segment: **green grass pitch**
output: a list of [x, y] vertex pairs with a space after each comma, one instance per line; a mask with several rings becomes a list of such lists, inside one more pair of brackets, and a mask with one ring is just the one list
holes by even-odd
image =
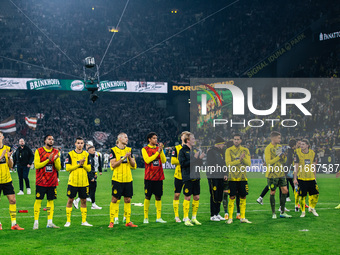
[[[81, 216], [80, 211], [73, 208], [71, 227], [67, 228], [63, 227], [66, 221], [65, 207], [67, 199], [66, 192], [68, 173], [60, 172], [60, 183], [58, 189], [58, 198], [55, 202], [54, 222], [61, 229], [46, 229], [47, 213], [41, 209], [39, 225], [40, 229], [33, 231], [33, 208], [35, 197], [35, 171], [30, 171], [30, 178], [32, 189], [32, 195], [17, 196], [17, 210], [27, 209], [29, 213], [17, 213], [17, 221], [21, 227], [25, 227], [24, 231], [11, 231], [7, 197], [1, 196], [0, 207], [0, 219], [3, 225], [3, 229], [0, 233], [0, 254], [117, 254], [227, 254], [336, 254], [340, 247], [339, 242], [340, 210], [333, 209], [340, 201], [339, 191], [340, 187], [340, 180], [333, 175], [329, 176], [324, 175], [318, 177], [320, 196], [317, 208], [320, 217], [315, 217], [307, 212], [306, 218], [300, 218], [300, 213], [293, 212], [294, 202], [288, 202], [287, 206], [294, 218], [272, 220], [269, 202], [269, 194], [265, 197], [263, 207], [255, 202], [266, 182], [262, 175], [258, 173], [249, 174], [249, 194], [247, 198], [247, 206], [246, 217], [254, 224], [242, 224], [236, 220], [230, 225], [220, 222], [211, 222], [209, 210], [209, 193], [207, 179], [201, 179], [201, 195], [198, 219], [203, 226], [186, 227], [183, 223], [175, 223], [172, 204], [173, 198], [173, 170], [165, 170], [164, 193], [162, 200], [162, 218], [169, 222], [165, 224], [155, 223], [156, 212], [153, 197], [151, 201], [149, 216], [150, 224], [143, 224], [143, 207], [132, 206], [132, 220], [139, 228], [127, 228], [122, 224], [123, 212], [123, 202], [120, 206], [120, 224], [108, 230], [109, 218], [109, 206], [111, 198], [111, 170], [98, 177], [98, 184], [96, 198], [98, 206], [103, 206], [103, 210], [91, 210], [88, 202], [88, 222], [95, 226], [91, 227], [81, 226]], [[137, 203], [144, 203], [143, 183], [144, 169], [138, 169], [133, 172], [134, 180], [134, 194], [132, 202]], [[18, 193], [18, 178], [16, 173], [12, 173], [15, 190]], [[180, 197], [180, 217], [183, 217], [182, 209], [183, 195]], [[43, 209], [46, 205], [46, 197], [42, 204]], [[279, 205], [277, 193], [276, 200]]]

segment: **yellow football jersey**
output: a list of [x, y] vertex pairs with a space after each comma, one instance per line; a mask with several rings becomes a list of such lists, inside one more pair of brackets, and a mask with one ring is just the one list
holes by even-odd
[[[251, 165], [250, 153], [248, 149], [242, 146], [237, 147], [233, 146], [227, 149], [225, 153], [225, 157], [226, 165], [228, 168], [229, 173], [227, 178], [231, 181], [246, 181], [247, 179], [247, 171], [246, 167]], [[243, 152], [245, 155], [241, 163], [240, 158], [240, 157]]]
[[[7, 183], [12, 181], [11, 175], [10, 174], [10, 170], [8, 164], [8, 154], [6, 153], [4, 157], [0, 160], [0, 184], [2, 184]], [[7, 150], [8, 153], [9, 151], [10, 153], [11, 149], [9, 146], [3, 145], [3, 146], [0, 150], [0, 155], [2, 155], [3, 151], [6, 150]]]
[[182, 180], [182, 176], [180, 164], [178, 158], [179, 152], [182, 148], [182, 145], [180, 144], [176, 146], [172, 153], [171, 159], [171, 163], [172, 165], [176, 165], [174, 176], [176, 178], [180, 180]]
[[266, 170], [266, 178], [277, 178], [284, 177], [285, 173], [283, 167], [287, 159], [286, 156], [284, 157], [277, 156], [277, 151], [282, 149], [282, 146], [278, 144], [274, 145], [271, 143], [266, 147], [265, 152], [265, 160], [267, 169]]
[[[137, 164], [135, 162], [135, 166], [132, 168], [130, 164], [130, 162], [128, 158], [126, 158], [120, 165], [114, 168], [111, 165], [111, 170], [113, 171], [112, 180], [115, 181], [123, 183], [132, 182], [133, 180], [132, 176], [131, 169], [135, 169], [137, 168]], [[131, 152], [131, 148], [129, 147], [125, 147], [124, 149], [120, 149], [118, 146], [114, 146], [116, 147], [111, 148], [110, 160], [115, 159], [117, 161], [123, 158], [127, 154], [125, 153]], [[132, 158], [132, 153], [131, 156]]]
[[303, 153], [299, 147], [296, 151], [294, 162], [298, 164], [299, 164], [297, 171], [297, 175], [298, 179], [307, 181], [310, 180], [315, 180], [315, 174], [314, 176], [315, 167], [312, 166], [315, 161], [316, 161], [315, 157], [315, 153], [313, 150], [309, 149], [308, 153]]
[[[89, 158], [89, 153], [85, 151], [78, 153], [74, 150], [69, 152], [67, 157], [65, 161], [66, 167], [66, 171], [69, 171], [70, 173], [69, 177], [68, 184], [69, 185], [76, 187], [85, 187], [89, 185], [87, 172], [91, 171], [90, 159]], [[83, 159], [85, 159], [83, 166], [77, 166], [79, 165], [79, 161]]]

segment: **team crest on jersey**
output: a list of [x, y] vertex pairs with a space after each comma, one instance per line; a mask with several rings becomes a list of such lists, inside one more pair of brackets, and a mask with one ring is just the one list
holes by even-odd
[[71, 193], [71, 191], [68, 191], [67, 194], [70, 195]]
[[311, 160], [309, 159], [305, 159], [305, 165], [311, 164]]
[[189, 191], [187, 187], [185, 190], [185, 193], [188, 193]]
[[217, 187], [215, 186], [213, 186], [213, 190], [216, 191], [217, 189]]
[[115, 188], [114, 190], [114, 194], [117, 194], [117, 190]]
[[145, 189], [145, 193], [147, 193], [147, 189]]
[[40, 197], [40, 193], [38, 193], [37, 192], [36, 197]]

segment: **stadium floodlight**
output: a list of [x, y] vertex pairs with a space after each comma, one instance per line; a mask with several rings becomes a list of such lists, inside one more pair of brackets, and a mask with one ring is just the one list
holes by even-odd
[[[94, 57], [86, 57], [84, 61], [84, 65], [83, 69], [84, 73], [84, 78], [85, 88], [89, 91], [91, 92], [90, 99], [93, 103], [98, 99], [98, 94], [97, 96], [94, 92], [98, 90], [100, 81], [98, 64], [96, 65]], [[96, 71], [93, 76], [93, 71], [91, 74], [87, 74], [87, 70], [89, 73], [89, 70], [93, 68], [96, 67]]]

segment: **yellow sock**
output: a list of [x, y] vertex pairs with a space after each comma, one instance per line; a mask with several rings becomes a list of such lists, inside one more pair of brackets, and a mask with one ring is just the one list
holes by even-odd
[[192, 205], [192, 218], [196, 218], [199, 205], [199, 200], [193, 200]]
[[179, 200], [173, 200], [173, 206], [175, 217], [179, 217]]
[[54, 208], [54, 201], [52, 200], [47, 200], [47, 206], [46, 204], [47, 214], [47, 219], [49, 220], [53, 220]]
[[303, 197], [299, 196], [299, 198], [300, 208], [302, 212], [305, 212], [305, 202], [306, 196]]
[[299, 201], [298, 191], [297, 193], [294, 189], [295, 204], [295, 207], [298, 207]]
[[147, 219], [148, 217], [149, 208], [150, 204], [150, 200], [146, 199], [144, 201], [144, 218]]
[[71, 222], [71, 217], [72, 207], [66, 207], [66, 210], [67, 222]]
[[[120, 208], [119, 207], [119, 204], [117, 203], [112, 203], [111, 201], [110, 206], [110, 222], [114, 222], [114, 218], [116, 217], [116, 213], [118, 209], [116, 207]], [[117, 216], [118, 218], [118, 213]]]
[[9, 208], [10, 216], [12, 224], [12, 226], [16, 224], [16, 204], [9, 204]]
[[160, 219], [161, 218], [161, 214], [162, 204], [161, 200], [157, 201], [156, 199], [155, 203], [157, 215], [157, 219]]
[[34, 220], [39, 220], [40, 211], [41, 207], [42, 200], [40, 200], [36, 199], [34, 205]]
[[184, 219], [185, 219], [189, 218], [189, 214], [190, 202], [189, 200], [185, 200], [184, 198], [183, 205], [183, 209], [184, 217], [183, 215]]
[[119, 209], [120, 201], [122, 200], [117, 200], [117, 204], [116, 202], [117, 206], [116, 208], [115, 206], [115, 218], [118, 218], [119, 214]]
[[235, 198], [233, 199], [230, 198], [229, 201], [228, 205], [229, 219], [233, 219], [233, 215], [234, 205]]
[[126, 223], [129, 223], [130, 222], [131, 212], [131, 203], [124, 203], [124, 214], [126, 219]]
[[240, 197], [240, 205], [239, 203], [240, 211], [240, 215], [241, 219], [244, 219], [245, 217], [246, 203], [246, 199], [241, 199]]
[[313, 208], [314, 210], [318, 201], [319, 195], [320, 194], [314, 194], [316, 195], [311, 195], [310, 198], [310, 202], [309, 206]]
[[86, 222], [87, 212], [87, 208], [80, 207], [82, 208], [80, 208], [82, 217], [82, 223]]

